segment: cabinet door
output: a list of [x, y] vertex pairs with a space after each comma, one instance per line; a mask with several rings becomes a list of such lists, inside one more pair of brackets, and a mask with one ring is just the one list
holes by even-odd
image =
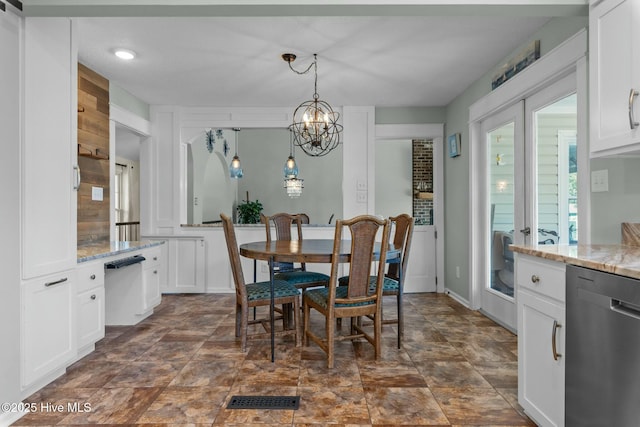
[[73, 268], [77, 262], [76, 241], [76, 204], [77, 196], [74, 187], [76, 179], [73, 168], [77, 135], [76, 98], [77, 59], [71, 31], [71, 21], [67, 18], [38, 18], [26, 17], [25, 22], [24, 80], [24, 132], [22, 180], [22, 256], [23, 278], [29, 278]]
[[75, 292], [74, 271], [67, 271], [59, 274], [22, 283], [21, 319], [22, 381], [23, 389], [58, 369], [64, 368], [66, 363], [76, 355], [76, 343], [74, 305]]
[[105, 294], [104, 285], [102, 285], [77, 295], [77, 302], [78, 348], [81, 349], [86, 346], [93, 344], [105, 336]]
[[148, 310], [150, 310], [161, 302], [160, 282], [159, 271], [159, 264], [153, 264], [144, 268], [142, 275], [142, 303], [141, 310], [137, 314], [142, 314]]
[[596, 153], [603, 150], [618, 149], [640, 142], [640, 130], [630, 124], [632, 116], [640, 122], [640, 100], [637, 95], [630, 111], [631, 91], [640, 91], [640, 87], [635, 68], [640, 57], [635, 51], [639, 46], [635, 27], [640, 23], [636, 15], [640, 9], [636, 0], [605, 0], [590, 11], [590, 94], [591, 152]]
[[563, 306], [536, 294], [523, 290], [519, 290], [518, 298], [518, 400], [529, 416], [541, 426], [564, 426], [564, 359], [563, 355], [565, 346], [564, 332], [565, 320], [565, 310]]

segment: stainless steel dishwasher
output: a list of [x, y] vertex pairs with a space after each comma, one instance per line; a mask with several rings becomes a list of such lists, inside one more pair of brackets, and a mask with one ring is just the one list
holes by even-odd
[[566, 349], [565, 426], [570, 427], [608, 426], [623, 427], [640, 426], [640, 280], [569, 265], [566, 270], [567, 284], [566, 307]]

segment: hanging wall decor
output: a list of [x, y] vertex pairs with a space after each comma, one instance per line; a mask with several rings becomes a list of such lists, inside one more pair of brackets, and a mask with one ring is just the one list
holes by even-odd
[[209, 130], [205, 132], [206, 136], [206, 141], [205, 139], [207, 150], [211, 153], [212, 153], [214, 149], [215, 139], [214, 132], [211, 128]]

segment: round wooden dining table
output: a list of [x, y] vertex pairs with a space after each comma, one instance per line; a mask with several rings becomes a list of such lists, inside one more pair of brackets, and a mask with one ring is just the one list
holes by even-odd
[[[268, 261], [269, 265], [271, 288], [270, 320], [271, 326], [271, 361], [275, 360], [274, 347], [274, 294], [273, 290], [274, 282], [274, 275], [273, 268], [274, 262], [319, 263], [331, 263], [334, 245], [334, 239], [305, 239], [286, 241], [282, 240], [260, 241], [241, 244], [239, 248], [242, 256], [256, 260]], [[340, 243], [339, 256], [339, 263], [350, 261], [351, 241], [345, 240]], [[387, 251], [386, 262], [400, 262], [401, 250], [390, 243]], [[380, 243], [376, 243], [374, 249], [374, 256], [380, 252]]]

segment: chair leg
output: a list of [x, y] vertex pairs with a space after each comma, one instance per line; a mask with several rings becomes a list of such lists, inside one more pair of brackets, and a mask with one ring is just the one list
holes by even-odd
[[375, 359], [378, 360], [381, 354], [381, 342], [382, 326], [382, 322], [381, 309], [375, 316], [374, 319], [374, 332], [375, 336], [374, 337]]
[[303, 344], [305, 347], [308, 346], [308, 337], [307, 332], [308, 334], [309, 326], [310, 308], [308, 304], [303, 299], [303, 335], [302, 333]]
[[402, 293], [400, 289], [397, 295], [397, 306], [398, 330], [397, 345], [399, 350], [401, 347], [401, 343], [404, 332], [403, 312]]
[[241, 335], [242, 312], [242, 308], [240, 305], [236, 304], [236, 311], [235, 315], [236, 315], [235, 323], [235, 327], [236, 331], [235, 334], [236, 337], [240, 337]]
[[334, 366], [334, 334], [335, 330], [334, 323], [335, 319], [331, 318], [330, 316], [326, 316], [325, 323], [327, 346], [327, 367], [331, 370]]
[[295, 333], [296, 341], [296, 347], [300, 347], [302, 338], [301, 335], [301, 318], [300, 301], [297, 296], [294, 303], [293, 316], [295, 324], [296, 335]]
[[242, 352], [246, 352], [247, 341], [248, 327], [248, 310], [246, 306], [243, 306], [241, 312], [241, 346]]

